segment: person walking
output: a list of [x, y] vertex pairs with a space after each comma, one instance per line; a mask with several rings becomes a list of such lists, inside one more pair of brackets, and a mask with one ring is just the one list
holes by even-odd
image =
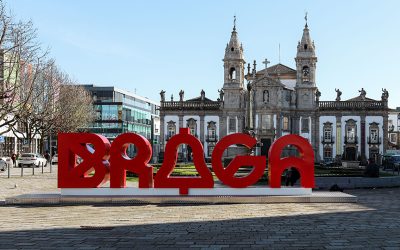
[[12, 163], [13, 163], [13, 167], [16, 167], [16, 164], [17, 156], [14, 152], [11, 157]]
[[[50, 155], [48, 151], [46, 151], [46, 154], [45, 152], [44, 156], [46, 160], [46, 166], [48, 164], [50, 159]], [[51, 165], [51, 162], [50, 163]]]
[[288, 186], [294, 186], [294, 185], [300, 177], [300, 174], [296, 168], [292, 167], [291, 167], [287, 170], [285, 178], [286, 176], [285, 185]]

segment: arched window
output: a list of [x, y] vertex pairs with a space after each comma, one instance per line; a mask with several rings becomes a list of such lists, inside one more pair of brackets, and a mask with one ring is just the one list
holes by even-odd
[[233, 67], [231, 68], [230, 69], [229, 76], [230, 80], [236, 80], [236, 71], [234, 67]]
[[283, 130], [285, 131], [289, 131], [289, 117], [285, 116], [283, 118]]
[[207, 132], [206, 141], [210, 142], [214, 142], [217, 141], [216, 126], [216, 122], [212, 121], [210, 121], [209, 123], [208, 121]]
[[304, 81], [309, 81], [310, 72], [310, 68], [308, 66], [304, 66], [302, 69], [303, 82]]
[[190, 130], [190, 134], [196, 137], [198, 136], [197, 133], [197, 120], [196, 120], [192, 118], [191, 118], [187, 120], [187, 126]]
[[171, 121], [170, 120], [167, 124], [167, 132], [168, 130], [167, 134], [168, 132], [166, 139], [167, 140], [168, 140], [173, 136], [176, 134], [176, 127], [175, 122]]

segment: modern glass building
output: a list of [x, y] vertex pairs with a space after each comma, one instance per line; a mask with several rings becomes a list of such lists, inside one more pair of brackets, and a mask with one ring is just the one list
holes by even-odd
[[[118, 89], [112, 86], [108, 87], [89, 85], [81, 85], [92, 94], [94, 101], [94, 107], [96, 114], [95, 122], [91, 124], [88, 130], [93, 133], [102, 134], [112, 142], [119, 134], [129, 132], [140, 134], [147, 138], [153, 146], [153, 155], [157, 157], [159, 150], [160, 121], [159, 116], [159, 103], [124, 90]], [[129, 148], [129, 155], [135, 152], [134, 148]]]

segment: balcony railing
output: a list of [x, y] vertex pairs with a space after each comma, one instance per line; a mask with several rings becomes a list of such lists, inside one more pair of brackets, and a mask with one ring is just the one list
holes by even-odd
[[373, 144], [371, 145], [376, 144], [378, 145], [381, 144], [381, 137], [373, 137], [369, 136], [367, 142], [369, 144]]
[[321, 143], [324, 144], [332, 144], [336, 141], [335, 140], [333, 136], [329, 137], [326, 137], [322, 136], [321, 139]]
[[209, 142], [217, 142], [218, 140], [218, 136], [214, 135], [206, 135], [206, 141]]
[[350, 137], [346, 136], [344, 138], [344, 143], [347, 144], [357, 144], [358, 142], [358, 136], [354, 136]]
[[166, 135], [165, 140], [167, 141], [173, 136], [175, 135], [173, 134], [171, 135]]
[[372, 110], [381, 110], [386, 108], [385, 103], [386, 102], [380, 101], [376, 101], [367, 100], [363, 101], [319, 101], [319, 110], [357, 110], [361, 109]]
[[217, 101], [182, 101], [184, 102], [178, 101], [163, 101], [165, 102], [161, 102], [161, 106], [160, 109], [163, 110], [198, 110], [202, 109], [209, 110], [219, 110], [221, 105], [221, 103]]

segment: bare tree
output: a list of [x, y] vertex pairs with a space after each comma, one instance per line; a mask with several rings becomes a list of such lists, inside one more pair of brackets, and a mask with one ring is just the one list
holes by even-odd
[[0, 122], [1, 134], [8, 132], [16, 125], [21, 114], [25, 112], [28, 107], [28, 102], [31, 100], [34, 86], [33, 82], [37, 76], [41, 62], [47, 53], [41, 52], [39, 44], [37, 41], [37, 33], [31, 21], [25, 22], [20, 21], [16, 23], [13, 17], [7, 10], [3, 1], [0, 1]]
[[59, 106], [59, 114], [57, 117], [57, 121], [54, 121], [56, 131], [61, 132], [73, 132], [82, 131], [83, 128], [87, 128], [89, 124], [93, 122], [95, 117], [95, 112], [93, 106], [93, 100], [90, 94], [84, 87], [73, 84], [71, 81], [68, 85], [61, 86], [58, 104]]
[[20, 21], [16, 22], [14, 17], [7, 11], [4, 2], [0, 0], [0, 134], [12, 131], [17, 138], [26, 140], [31, 151], [32, 149], [32, 139], [40, 138], [40, 148], [43, 149], [43, 140], [49, 134], [60, 132], [73, 132], [86, 127], [94, 120], [94, 115], [92, 99], [89, 93], [82, 87], [75, 85], [68, 75], [59, 70], [54, 61], [46, 58], [48, 50], [43, 51], [37, 40], [37, 32], [31, 21], [25, 22]]

